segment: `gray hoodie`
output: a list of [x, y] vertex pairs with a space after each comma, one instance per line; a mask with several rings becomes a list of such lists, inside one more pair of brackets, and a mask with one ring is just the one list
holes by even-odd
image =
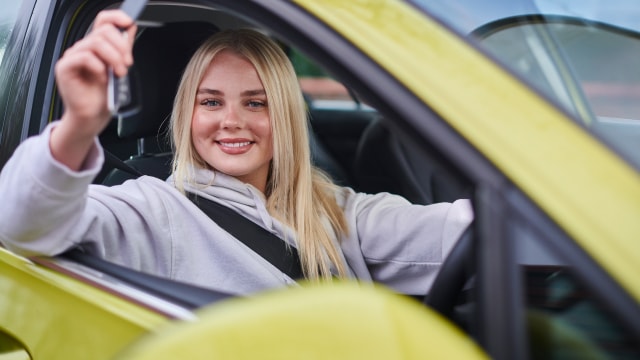
[[[103, 151], [97, 140], [81, 171], [74, 172], [54, 160], [49, 149], [49, 134], [55, 123], [46, 128], [41, 135], [26, 139], [0, 173], [0, 194], [2, 213], [0, 217], [0, 242], [9, 249], [23, 255], [55, 255], [77, 246], [108, 260], [145, 272], [234, 294], [247, 294], [262, 290], [291, 285], [295, 282], [221, 228], [188, 199], [174, 188], [171, 177], [166, 181], [146, 176], [111, 187], [90, 184], [99, 171], [103, 162]], [[400, 292], [410, 294], [426, 294], [448, 252], [472, 219], [471, 205], [467, 200], [423, 206], [411, 204], [401, 197], [385, 193], [373, 195], [358, 193], [349, 188], [343, 188], [335, 195], [346, 216], [349, 232], [337, 240], [352, 278], [384, 284]], [[254, 187], [222, 173], [202, 169], [196, 171], [196, 182], [201, 186], [186, 189], [231, 208], [283, 239], [293, 239], [293, 232], [266, 211], [264, 195]]]

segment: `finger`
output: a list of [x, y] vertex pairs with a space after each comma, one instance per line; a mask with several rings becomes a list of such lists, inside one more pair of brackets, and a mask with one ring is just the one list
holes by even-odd
[[125, 35], [115, 28], [111, 26], [104, 26], [95, 30], [88, 36], [77, 43], [71, 48], [75, 51], [88, 51], [93, 53], [109, 67], [113, 68], [118, 76], [123, 76], [127, 71], [128, 67], [132, 64], [131, 47], [131, 42], [127, 39], [128, 35]]
[[[98, 50], [104, 46], [104, 49], [109, 51], [111, 55], [117, 55], [117, 58], [109, 58], [109, 60], [117, 62], [109, 63], [114, 69], [119, 76], [123, 76], [127, 71], [129, 66], [133, 65], [132, 48], [135, 35], [135, 26], [131, 27], [124, 32], [111, 26], [106, 26], [96, 33], [96, 41], [99, 41]], [[114, 49], [117, 53], [111, 53]]]
[[74, 51], [69, 54], [66, 52], [60, 60], [55, 64], [55, 72], [58, 80], [71, 78], [72, 77], [78, 77], [83, 79], [83, 81], [96, 82], [102, 84], [106, 84], [107, 80], [107, 68], [104, 62], [98, 58], [95, 54], [89, 51]]
[[93, 60], [101, 62], [105, 72], [107, 68], [112, 68], [118, 76], [123, 76], [127, 71], [127, 67], [124, 62], [120, 53], [114, 47], [107, 43], [104, 43], [99, 46], [90, 46], [85, 43], [82, 43], [65, 53], [65, 58], [69, 58], [69, 64], [77, 64], [77, 61], [71, 61], [77, 58], [82, 58], [84, 61]]
[[80, 117], [91, 118], [98, 113], [107, 112], [106, 90], [107, 74], [105, 64], [89, 52], [79, 52], [70, 57], [64, 57], [56, 63], [55, 70], [56, 82], [62, 99], [65, 105], [65, 112], [74, 113]]
[[101, 87], [107, 83], [108, 77], [107, 65], [97, 57], [94, 53], [86, 51], [75, 53], [72, 57], [62, 57], [56, 64], [56, 69], [57, 75], [63, 75], [67, 79], [75, 78], [80, 80], [88, 86], [94, 86]]
[[94, 23], [94, 28], [109, 24], [116, 27], [120, 29], [127, 29], [130, 27], [135, 25], [134, 21], [127, 14], [121, 10], [117, 9], [113, 10], [106, 10], [99, 12]]
[[134, 23], [126, 29], [121, 29], [110, 23], [105, 23], [100, 25], [89, 35], [99, 37], [103, 40], [108, 41], [121, 52], [127, 67], [133, 64], [132, 48], [135, 40], [135, 36], [137, 31], [137, 27]]
[[132, 50], [137, 28], [135, 22], [124, 12], [118, 9], [115, 10], [109, 10], [101, 11], [96, 17], [92, 31], [89, 36], [91, 36], [93, 32], [103, 31], [105, 29], [117, 29], [126, 41], [121, 43], [120, 40], [113, 37], [117, 32], [109, 31], [109, 32], [114, 40], [114, 45], [122, 51], [128, 67], [133, 64]]

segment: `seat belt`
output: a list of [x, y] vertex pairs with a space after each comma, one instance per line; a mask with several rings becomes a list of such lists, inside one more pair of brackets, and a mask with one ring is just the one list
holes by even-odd
[[117, 169], [135, 176], [135, 178], [145, 175], [138, 171], [137, 169], [126, 163], [115, 155], [105, 149], [103, 149], [104, 156], [106, 164], [111, 165], [115, 169]]
[[[231, 209], [220, 204], [192, 193], [187, 193], [187, 197], [217, 224], [284, 273], [294, 280], [302, 280], [304, 277], [298, 252], [296, 248], [286, 244], [284, 240], [271, 233], [265, 229]], [[104, 152], [107, 163], [120, 170], [132, 174], [137, 178], [144, 175], [105, 149]]]
[[260, 255], [281, 271], [293, 279], [300, 280], [304, 278], [299, 255], [295, 247], [287, 245], [284, 240], [275, 235], [233, 210], [214, 201], [204, 198], [193, 193], [187, 193], [187, 197], [217, 224], [228, 232], [255, 252]]

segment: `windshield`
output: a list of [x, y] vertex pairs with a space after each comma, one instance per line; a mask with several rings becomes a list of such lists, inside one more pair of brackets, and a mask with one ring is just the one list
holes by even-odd
[[633, 163], [636, 167], [640, 167], [640, 65], [640, 21], [640, 7], [635, 0], [434, 0], [413, 0], [415, 4], [477, 44], [509, 69], [571, 114], [587, 128]]

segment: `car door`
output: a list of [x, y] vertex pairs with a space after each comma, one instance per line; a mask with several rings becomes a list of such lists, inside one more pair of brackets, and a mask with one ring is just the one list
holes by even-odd
[[[632, 176], [621, 161], [579, 129], [560, 111], [460, 37], [410, 6], [396, 1], [325, 2], [301, 1], [295, 2], [209, 1], [207, 5], [251, 22], [303, 53], [350, 89], [384, 119], [382, 123], [404, 143], [413, 143], [409, 153], [418, 153], [420, 163], [435, 162], [445, 181], [474, 201], [477, 219], [476, 254], [478, 283], [472, 295], [479, 305], [472, 314], [472, 327], [466, 329], [469, 337], [476, 338], [496, 358], [525, 358], [529, 340], [526, 323], [527, 310], [521, 301], [528, 286], [519, 279], [518, 266], [533, 265], [518, 257], [523, 251], [515, 251], [533, 232], [544, 250], [550, 247], [554, 265], [571, 264], [581, 280], [596, 274], [608, 286], [605, 294], [596, 285], [589, 288], [605, 307], [620, 304], [620, 311], [613, 311], [612, 322], [634, 331], [638, 328], [623, 317], [621, 312], [637, 310], [637, 305], [628, 294], [634, 290], [628, 273], [632, 266], [613, 267], [610, 260], [593, 261], [598, 237], [581, 228], [600, 230], [597, 207], [572, 216], [571, 210], [585, 204], [575, 200], [598, 186], [597, 181], [574, 189], [565, 186], [581, 174], [570, 160], [562, 157], [548, 166], [543, 154], [529, 154], [522, 150], [539, 141], [549, 145], [549, 149], [563, 149], [557, 136], [564, 135], [575, 145], [589, 152], [605, 170], [617, 175], [621, 185]], [[56, 46], [42, 48], [42, 54], [58, 54], [67, 44], [62, 39], [61, 33], [86, 30], [87, 26], [70, 27], [75, 1], [60, 5], [51, 22], [51, 29], [64, 24], [50, 35]], [[32, 78], [47, 79], [30, 90], [33, 98], [42, 100], [51, 111], [45, 121], [37, 119], [38, 129], [62, 111], [53, 91], [51, 67], [42, 66]], [[603, 238], [616, 239], [634, 230], [625, 217], [618, 219], [605, 214], [604, 218], [622, 229], [608, 229]], [[461, 334], [446, 322], [438, 322], [431, 330], [459, 339]], [[87, 21], [105, 2], [85, 8]], [[342, 132], [318, 131], [330, 135], [324, 139], [328, 144]], [[613, 190], [609, 195], [619, 200], [629, 193]], [[563, 247], [566, 242], [566, 254], [556, 255], [554, 246]], [[29, 271], [42, 271], [27, 262], [21, 266]], [[43, 56], [42, 64], [52, 64], [55, 57]], [[162, 317], [154, 317], [150, 327], [162, 323]], [[509, 121], [515, 117], [525, 120], [515, 124]], [[557, 137], [547, 137], [549, 127]], [[620, 337], [622, 345], [627, 343], [627, 335]], [[135, 307], [117, 303], [132, 311]], [[516, 341], [504, 344], [513, 335]], [[623, 209], [633, 210], [633, 204]], [[541, 273], [550, 276], [557, 273]]]
[[[10, 69], [14, 66], [19, 56], [22, 49], [21, 45], [29, 21], [24, 21], [22, 15], [30, 13], [34, 5], [33, 1], [17, 1], [5, 5], [2, 14], [0, 14], [0, 88], [6, 89], [0, 92], [0, 104], [6, 104], [9, 98], [9, 94], [6, 90], [14, 80], [13, 73]], [[0, 326], [0, 357], [10, 357], [18, 359], [29, 359], [30, 355], [21, 337], [16, 335], [11, 329], [6, 326]], [[0, 149], [7, 148], [11, 142], [7, 139], [18, 138], [20, 133], [20, 127], [13, 126], [5, 119], [8, 106], [0, 106], [2, 110], [0, 114]]]
[[[0, 357], [20, 359], [64, 359], [109, 358], [127, 344], [144, 333], [172, 319], [179, 318], [185, 319], [194, 318], [191, 310], [140, 290], [127, 283], [75, 262], [49, 259], [27, 258], [11, 253], [0, 244]], [[56, 100], [53, 72], [53, 65], [64, 49], [65, 36], [73, 36], [73, 31], [84, 31], [95, 16], [100, 4], [95, 8], [80, 1], [26, 1], [10, 3], [12, 8], [3, 8], [2, 20], [0, 78], [0, 107], [2, 114], [0, 122], [0, 166], [3, 166], [18, 144], [27, 137], [38, 133], [57, 113], [50, 112]], [[3, 206], [0, 213], [17, 210]]]
[[638, 357], [640, 350], [636, 341], [639, 331], [636, 320], [639, 313], [637, 302], [591, 257], [568, 235], [521, 192], [507, 183], [499, 189], [484, 186], [478, 199], [477, 238], [469, 263], [474, 264], [473, 290], [458, 299], [458, 311], [467, 322], [463, 324], [476, 336], [493, 358], [545, 359], [552, 358], [583, 358], [587, 357], [624, 359]]
[[[536, 357], [535, 351], [569, 351], [566, 343], [543, 349], [527, 328], [526, 311], [541, 305], [530, 300], [523, 306], [523, 291], [535, 292], [534, 282], [521, 283], [521, 271], [514, 271], [514, 267], [522, 267], [526, 276], [553, 275], [554, 266], [570, 267], [574, 277], [569, 282], [574, 284], [599, 278], [582, 300], [597, 309], [589, 315], [598, 319], [606, 311], [603, 322], [612, 328], [611, 335], [623, 351], [609, 354], [619, 357], [638, 353], [631, 339], [636, 338], [638, 313], [637, 290], [633, 278], [634, 268], [631, 253], [637, 254], [633, 241], [637, 234], [637, 223], [628, 214], [638, 214], [637, 172], [624, 160], [573, 123], [561, 106], [540, 96], [533, 86], [514, 77], [500, 67], [504, 64], [479, 54], [474, 46], [454, 37], [435, 23], [425, 27], [406, 29], [405, 38], [392, 37], [375, 30], [400, 19], [408, 23], [414, 14], [401, 6], [360, 9], [351, 3], [324, 7], [311, 2], [300, 1], [308, 10], [323, 17], [386, 70], [395, 75], [394, 81], [385, 81], [379, 77], [368, 86], [383, 93], [381, 88], [392, 89], [377, 104], [382, 113], [395, 115], [393, 127], [408, 140], [419, 136], [420, 145], [426, 152], [439, 155], [471, 183], [478, 228], [476, 249], [479, 305], [475, 334], [493, 357], [506, 359]], [[392, 98], [403, 91], [394, 87], [399, 80], [423, 100], [423, 104], [411, 101], [411, 96]], [[541, 258], [526, 258], [531, 242], [544, 243]], [[587, 352], [594, 346], [605, 353], [611, 349], [591, 338], [583, 343]], [[600, 245], [615, 238], [619, 245], [630, 253], [619, 253]], [[561, 258], [560, 248], [565, 249], [568, 263], [545, 263], [546, 257]], [[376, 71], [359, 62], [355, 74], [362, 68], [361, 80]], [[369, 23], [348, 17], [350, 11], [367, 13]], [[601, 189], [611, 189], [610, 181], [621, 181], [615, 194]], [[524, 235], [529, 231], [544, 231], [534, 241]], [[571, 324], [582, 335], [593, 336], [589, 329]], [[585, 179], [585, 174], [607, 173], [607, 180], [595, 176]], [[544, 229], [531, 230], [527, 228], [529, 222]], [[607, 206], [620, 206], [620, 212], [612, 212]], [[606, 252], [619, 261], [608, 262]], [[565, 145], [570, 144], [574, 151], [566, 151]], [[545, 326], [566, 326], [547, 322]], [[535, 266], [551, 266], [543, 271]], [[540, 317], [527, 321], [539, 323]], [[429, 67], [420, 66], [418, 58]], [[385, 105], [394, 106], [390, 113]]]

